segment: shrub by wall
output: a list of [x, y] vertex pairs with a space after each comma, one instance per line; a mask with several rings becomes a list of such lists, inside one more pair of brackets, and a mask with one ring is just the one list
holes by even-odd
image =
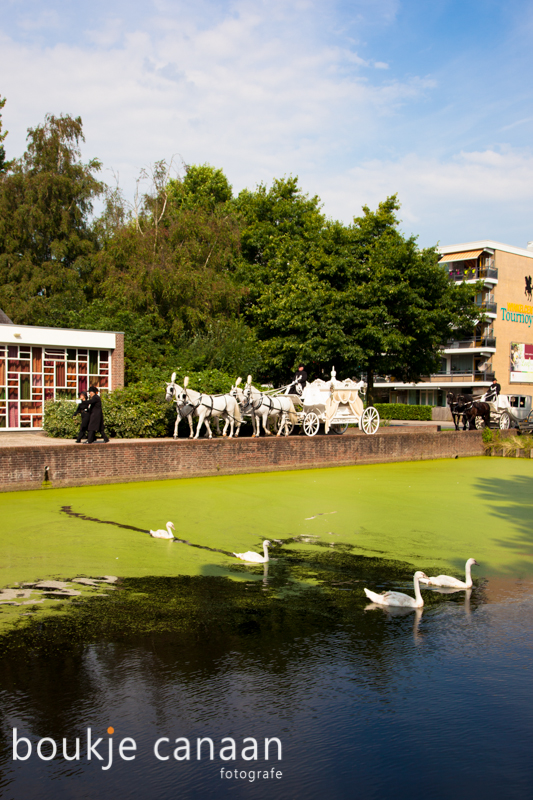
[[[175, 404], [165, 401], [165, 391], [158, 385], [138, 383], [126, 388], [117, 389], [109, 395], [102, 394], [102, 406], [106, 431], [111, 437], [122, 438], [157, 438], [167, 436], [173, 432], [176, 415]], [[73, 417], [77, 403], [69, 400], [58, 400], [45, 402], [44, 430], [53, 438], [75, 438], [80, 424], [80, 416]]]
[[501, 431], [497, 429], [484, 428], [482, 436], [486, 455], [497, 456], [533, 457], [533, 434], [515, 435], [512, 431]]
[[382, 419], [409, 420], [432, 421], [432, 406], [424, 405], [412, 405], [396, 403], [376, 403], [375, 406], [379, 413]]

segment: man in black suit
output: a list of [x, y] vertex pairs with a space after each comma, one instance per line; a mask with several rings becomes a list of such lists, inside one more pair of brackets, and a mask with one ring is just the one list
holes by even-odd
[[103, 413], [102, 411], [101, 400], [98, 394], [98, 388], [92, 385], [89, 389], [90, 398], [88, 402], [90, 409], [90, 418], [88, 428], [89, 434], [87, 443], [90, 444], [94, 443], [97, 431], [101, 433], [104, 443], [110, 442], [108, 438], [104, 428]]
[[87, 436], [87, 432], [90, 418], [90, 407], [86, 392], [80, 392], [79, 397], [80, 401], [73, 415], [74, 417], [79, 413], [81, 416], [81, 422], [80, 427], [76, 441], [76, 443], [81, 443], [81, 439]]
[[300, 363], [297, 371], [293, 377], [293, 381], [288, 388], [285, 393], [289, 394], [293, 388], [297, 394], [301, 396], [302, 392], [306, 385], [307, 381], [307, 375], [304, 364]]
[[495, 402], [501, 391], [501, 386], [496, 380], [496, 378], [494, 378], [485, 396], [485, 400], [488, 402]]

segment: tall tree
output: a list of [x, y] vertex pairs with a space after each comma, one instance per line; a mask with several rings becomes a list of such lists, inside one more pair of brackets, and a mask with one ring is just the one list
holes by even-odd
[[84, 300], [84, 286], [90, 267], [90, 258], [96, 244], [90, 223], [93, 201], [102, 191], [102, 185], [95, 177], [101, 166], [96, 158], [85, 164], [81, 160], [80, 143], [84, 141], [81, 118], [48, 115], [43, 125], [28, 130], [28, 147], [23, 157], [15, 162], [0, 184], [0, 304], [11, 317], [22, 323], [53, 322], [58, 309], [78, 306]]
[[323, 340], [320, 312], [326, 302], [323, 293], [327, 287], [321, 284], [314, 268], [324, 262], [323, 235], [326, 221], [321, 211], [318, 197], [310, 198], [301, 191], [296, 176], [274, 181], [271, 187], [261, 184], [255, 191], [243, 190], [235, 201], [235, 207], [243, 221], [241, 247], [242, 255], [236, 270], [236, 278], [248, 290], [244, 313], [260, 342], [263, 366], [261, 378], [282, 381], [297, 360], [320, 361], [328, 355], [321, 351]]
[[446, 272], [438, 264], [438, 255], [435, 248], [419, 249], [415, 237], [402, 237], [395, 212], [399, 209], [398, 197], [393, 196], [382, 202], [374, 213], [365, 205], [362, 217], [356, 218], [351, 228], [353, 271], [348, 296], [353, 312], [347, 315], [347, 324], [362, 353], [360, 368], [367, 374], [368, 392], [371, 398], [375, 375], [391, 374], [403, 381], [414, 382], [436, 370], [440, 356], [440, 347], [454, 334], [471, 331], [481, 314], [474, 298], [480, 287], [451, 283]]
[[480, 311], [473, 303], [476, 288], [451, 284], [440, 266], [435, 249], [419, 250], [414, 239], [401, 236], [395, 213], [399, 207], [396, 196], [389, 198], [373, 213], [365, 206], [362, 216], [349, 226], [326, 220], [320, 212], [317, 198], [310, 199], [299, 191], [296, 180], [275, 181], [270, 191], [261, 185], [256, 193], [240, 193], [237, 203], [247, 223], [243, 236], [241, 280], [249, 280], [250, 290], [247, 312], [261, 343], [266, 375], [282, 381], [299, 360], [305, 361], [312, 374], [319, 375], [334, 366], [339, 374], [350, 375], [366, 372], [371, 395], [374, 373], [392, 374], [414, 381], [435, 369], [440, 346], [457, 329], [471, 328]]

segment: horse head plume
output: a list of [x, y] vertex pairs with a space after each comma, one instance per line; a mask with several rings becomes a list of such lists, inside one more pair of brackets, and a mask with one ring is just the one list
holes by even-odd
[[176, 378], [176, 372], [173, 372], [171, 376], [171, 383], [174, 383]]
[[240, 377], [238, 377], [235, 383], [235, 385], [236, 387], [240, 385], [242, 381], [242, 378]]
[[252, 381], [252, 376], [250, 375], [248, 375], [247, 382], [248, 385], [251, 385]]
[[189, 377], [187, 376], [185, 376], [183, 386], [186, 389], [188, 386], [189, 381]]

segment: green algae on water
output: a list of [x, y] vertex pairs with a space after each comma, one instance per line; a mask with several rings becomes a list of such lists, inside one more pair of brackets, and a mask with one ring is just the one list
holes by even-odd
[[[475, 557], [481, 566], [474, 571], [478, 580], [488, 575], [525, 576], [533, 574], [533, 464], [529, 461], [475, 458], [190, 479], [0, 494], [0, 586], [8, 587], [42, 579], [70, 580], [77, 575], [92, 578], [115, 574], [130, 580], [148, 578], [206, 577], [264, 586], [263, 569], [238, 562], [231, 553], [260, 548], [265, 537], [274, 542], [268, 578], [270, 589], [280, 598], [308, 588], [346, 590], [362, 596], [361, 580], [372, 579], [371, 560], [382, 570], [385, 562], [402, 565], [394, 580], [407, 583], [414, 570], [461, 575], [467, 558]], [[174, 522], [180, 542], [153, 540], [147, 530], [164, 526], [168, 519]], [[0, 623], [14, 612], [0, 606]], [[74, 598], [56, 605], [60, 609], [73, 604]], [[23, 613], [42, 615], [38, 607]], [[77, 516], [64, 512], [67, 506]]]

